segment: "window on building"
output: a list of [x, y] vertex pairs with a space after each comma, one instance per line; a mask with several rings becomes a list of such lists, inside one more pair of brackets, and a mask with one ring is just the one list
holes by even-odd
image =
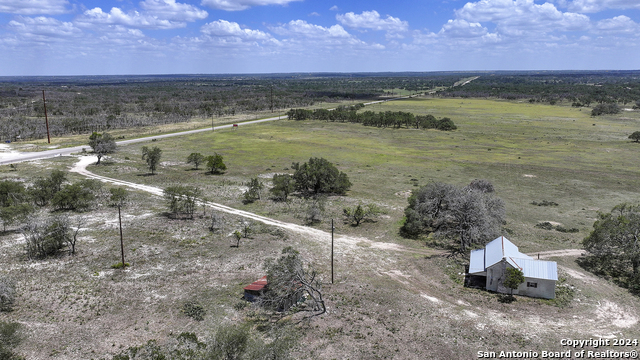
[[537, 283], [535, 282], [527, 282], [527, 287], [537, 288]]

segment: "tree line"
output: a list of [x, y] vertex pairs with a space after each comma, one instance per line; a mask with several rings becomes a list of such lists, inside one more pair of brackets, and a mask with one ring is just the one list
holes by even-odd
[[0, 82], [0, 141], [13, 140], [18, 136], [23, 139], [42, 138], [46, 136], [42, 90], [46, 89], [47, 107], [50, 131], [53, 136], [98, 132], [116, 129], [184, 122], [194, 118], [207, 118], [308, 106], [321, 102], [335, 102], [344, 100], [375, 99], [389, 94], [389, 89], [399, 88], [412, 89], [429, 89], [439, 86], [449, 86], [457, 80], [453, 75], [399, 76], [367, 76], [345, 77], [339, 74], [333, 76], [233, 76], [145, 77], [55, 78], [35, 78], [28, 80]]
[[286, 114], [289, 120], [321, 120], [335, 122], [341, 122], [360, 123], [366, 126], [373, 126], [381, 128], [396, 128], [435, 129], [445, 131], [457, 130], [457, 127], [450, 118], [446, 117], [437, 120], [433, 115], [415, 115], [412, 113], [400, 111], [395, 111], [376, 112], [370, 111], [358, 112], [358, 110], [363, 108], [364, 104], [358, 104], [353, 106], [340, 106], [333, 110], [321, 109], [310, 110], [304, 109], [290, 109]]
[[539, 102], [554, 104], [561, 101], [567, 101], [576, 107], [590, 106], [594, 104], [633, 104], [640, 101], [640, 82], [637, 71], [592, 72], [588, 71], [574, 72], [551, 72], [536, 73], [503, 73], [481, 74], [479, 78], [463, 86], [452, 87], [443, 89], [437, 92], [437, 96], [444, 97], [477, 98], [497, 98], [509, 100], [527, 100], [532, 103]]

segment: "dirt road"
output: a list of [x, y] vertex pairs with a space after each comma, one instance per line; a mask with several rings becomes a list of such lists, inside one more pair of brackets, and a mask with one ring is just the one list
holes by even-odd
[[[245, 211], [232, 208], [221, 204], [210, 202], [200, 202], [215, 210], [239, 216], [292, 231], [300, 234], [304, 234], [314, 239], [331, 239], [331, 234], [324, 231], [304, 226], [280, 221]], [[370, 240], [366, 238], [338, 235], [335, 239], [336, 246], [347, 246], [351, 248], [363, 247], [385, 250], [414, 253], [425, 255], [432, 255], [440, 253], [438, 250], [424, 250], [408, 248], [394, 243], [378, 242]], [[163, 196], [163, 190], [156, 187], [124, 181], [94, 174], [86, 169], [87, 166], [97, 162], [97, 157], [93, 156], [82, 156], [70, 171], [75, 172], [88, 178], [94, 179], [147, 192], [157, 196]]]

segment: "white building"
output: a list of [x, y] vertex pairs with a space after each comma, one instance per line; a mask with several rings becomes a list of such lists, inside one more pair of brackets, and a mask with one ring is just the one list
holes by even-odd
[[536, 260], [529, 256], [518, 251], [518, 247], [512, 243], [505, 237], [501, 236], [487, 244], [484, 249], [472, 250], [470, 257], [469, 275], [486, 277], [486, 289], [497, 292], [508, 294], [511, 290], [503, 285], [507, 267], [516, 268], [523, 272], [525, 280], [518, 288], [513, 290], [513, 294], [550, 299], [555, 298], [555, 284], [558, 279], [556, 262]]

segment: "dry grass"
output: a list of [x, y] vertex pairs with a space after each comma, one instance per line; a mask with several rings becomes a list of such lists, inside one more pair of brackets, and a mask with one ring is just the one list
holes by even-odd
[[[246, 206], [241, 203], [242, 184], [251, 177], [287, 171], [293, 161], [305, 161], [311, 156], [324, 156], [348, 174], [355, 185], [347, 197], [329, 197], [327, 218], [339, 219], [342, 208], [362, 201], [379, 203], [389, 211], [387, 216], [355, 228], [337, 221], [335, 283], [330, 285], [329, 238], [326, 233], [286, 231], [286, 240], [266, 226], [236, 247], [228, 236], [243, 219], [226, 214], [226, 227], [218, 234], [209, 233], [207, 219], [168, 220], [162, 199], [134, 191], [134, 205], [125, 210], [125, 239], [130, 267], [124, 271], [110, 269], [120, 259], [116, 211], [103, 205], [86, 214], [89, 226], [80, 233], [79, 254], [41, 261], [24, 260], [20, 235], [12, 232], [0, 236], [0, 271], [18, 279], [17, 310], [0, 314], [0, 321], [18, 321], [26, 327], [27, 339], [17, 350], [29, 359], [102, 359], [155, 338], [161, 343], [185, 330], [205, 339], [220, 322], [253, 321], [251, 308], [235, 310], [244, 286], [263, 275], [262, 264], [266, 257], [276, 257], [282, 248], [291, 244], [322, 273], [328, 313], [307, 323], [297, 325], [303, 338], [293, 357], [313, 359], [349, 358], [354, 359], [396, 358], [475, 359], [477, 351], [568, 350], [560, 345], [561, 338], [584, 339], [602, 337], [640, 338], [638, 327], [640, 301], [623, 289], [583, 271], [575, 262], [577, 254], [549, 259], [557, 261], [567, 284], [575, 289], [575, 297], [567, 307], [558, 307], [549, 301], [519, 297], [513, 304], [500, 303], [495, 294], [461, 287], [464, 259], [442, 257], [422, 243], [397, 236], [407, 192], [431, 180], [465, 184], [476, 178], [490, 179], [508, 206], [508, 236], [525, 252], [579, 248], [598, 210], [608, 210], [621, 200], [639, 201], [637, 169], [628, 165], [638, 149], [621, 137], [637, 124], [637, 118], [598, 118], [602, 128], [597, 135], [590, 132], [592, 120], [575, 109], [472, 100], [466, 110], [452, 100], [430, 102], [406, 101], [404, 109], [444, 116], [457, 111], [453, 118], [460, 130], [450, 133], [365, 128], [361, 125], [286, 122], [152, 143], [163, 148], [163, 163], [157, 176], [141, 176], [147, 172], [139, 156], [139, 146], [123, 147], [106, 166], [89, 168], [102, 175], [161, 187], [168, 184], [189, 183], [202, 187], [209, 200], [301, 225], [304, 200], [296, 199], [290, 207], [264, 200]], [[209, 175], [183, 164], [189, 152], [222, 153], [229, 169], [224, 176]], [[17, 172], [2, 168], [0, 176], [25, 180], [50, 171], [44, 167], [69, 167], [74, 160], [63, 159], [19, 165]], [[577, 235], [534, 228], [539, 221], [552, 221], [581, 229]], [[201, 304], [207, 315], [198, 323], [180, 311], [189, 300]], [[544, 200], [556, 201], [558, 207], [537, 207], [529, 203]], [[571, 141], [557, 139], [556, 128], [571, 134]], [[317, 228], [330, 229], [326, 221]]]

